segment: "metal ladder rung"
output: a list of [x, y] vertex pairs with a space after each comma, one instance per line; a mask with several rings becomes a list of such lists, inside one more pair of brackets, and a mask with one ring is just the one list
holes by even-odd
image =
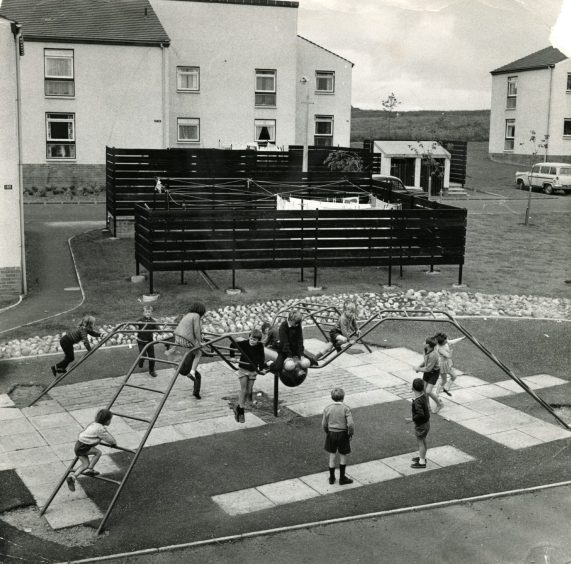
[[143, 356], [139, 356], [139, 360], [157, 360], [156, 357]]
[[135, 388], [147, 391], [154, 392], [164, 395], [165, 393], [164, 391], [137, 385], [126, 383], [128, 384], [124, 384], [125, 387], [128, 387]]
[[157, 363], [161, 363], [173, 365], [178, 366], [179, 362], [172, 361], [164, 359], [159, 358], [155, 358], [151, 360], [153, 360]]
[[121, 481], [116, 480], [102, 476], [99, 475], [95, 476], [85, 475], [81, 475], [92, 479], [94, 479], [113, 483], [120, 486], [121, 482]]
[[127, 415], [115, 412], [112, 412], [113, 415], [119, 417], [136, 420], [147, 423], [151, 423], [151, 420], [134, 416], [130, 415]]

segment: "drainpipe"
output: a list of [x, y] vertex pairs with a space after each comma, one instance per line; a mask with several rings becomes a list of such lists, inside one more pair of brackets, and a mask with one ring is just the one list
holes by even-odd
[[554, 64], [549, 65], [550, 73], [549, 89], [547, 107], [547, 117], [546, 134], [548, 135], [547, 142], [547, 146], [545, 150], [544, 158], [544, 162], [548, 161], [547, 160], [549, 150], [550, 130], [551, 105], [552, 93], [553, 73], [555, 66]]
[[169, 45], [162, 43], [160, 43], [162, 59], [162, 99], [162, 136], [163, 150], [169, 147], [169, 107], [168, 84], [168, 76], [167, 53], [166, 49]]
[[12, 30], [15, 40], [15, 58], [16, 80], [16, 110], [17, 132], [18, 162], [19, 203], [20, 219], [20, 243], [21, 265], [21, 294], [27, 295], [27, 282], [26, 278], [27, 274], [26, 267], [25, 244], [24, 216], [23, 193], [23, 163], [22, 134], [21, 101], [21, 80], [20, 57], [20, 43], [22, 39], [21, 24], [13, 23]]

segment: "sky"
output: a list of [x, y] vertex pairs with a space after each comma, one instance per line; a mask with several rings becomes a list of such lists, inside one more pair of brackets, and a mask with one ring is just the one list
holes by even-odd
[[362, 109], [382, 109], [382, 103], [393, 91], [400, 103], [398, 110], [466, 110], [489, 109], [491, 96], [491, 71], [499, 67], [551, 45], [556, 46], [571, 58], [571, 0], [299, 0], [298, 33], [354, 63], [352, 105]]

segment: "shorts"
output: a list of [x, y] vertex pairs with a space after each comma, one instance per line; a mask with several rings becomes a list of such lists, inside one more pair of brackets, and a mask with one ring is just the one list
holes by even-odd
[[436, 384], [440, 375], [440, 371], [439, 369], [431, 372], [425, 373], [424, 372], [423, 379], [424, 381], [429, 384], [434, 385]]
[[97, 446], [98, 445], [91, 445], [80, 442], [82, 441], [78, 441], [75, 443], [74, 450], [76, 456], [87, 456], [87, 455], [91, 449]]
[[348, 433], [345, 429], [344, 431], [328, 431], [325, 441], [324, 447], [326, 451], [332, 454], [338, 452], [343, 455], [349, 454], [351, 452], [350, 441]]
[[249, 371], [241, 368], [238, 371], [238, 377], [239, 379], [246, 378], [252, 381], [256, 380], [257, 376], [257, 372], [253, 371]]
[[417, 438], [422, 439], [426, 438], [428, 434], [430, 429], [430, 425], [429, 421], [425, 422], [425, 423], [415, 426], [415, 433]]

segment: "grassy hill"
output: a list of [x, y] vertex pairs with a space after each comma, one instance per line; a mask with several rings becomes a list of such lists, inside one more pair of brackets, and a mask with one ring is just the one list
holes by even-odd
[[366, 139], [395, 139], [405, 140], [428, 139], [438, 139], [472, 141], [487, 141], [489, 137], [490, 110], [462, 111], [414, 111], [393, 113], [391, 120], [389, 136], [388, 113], [381, 110], [363, 110], [353, 107], [352, 112], [351, 142], [360, 142]]

